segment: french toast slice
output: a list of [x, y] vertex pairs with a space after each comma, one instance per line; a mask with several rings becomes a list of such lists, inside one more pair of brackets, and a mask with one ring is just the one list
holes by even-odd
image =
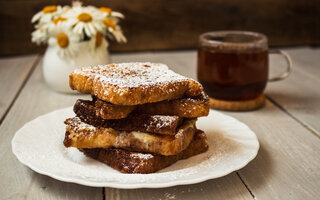
[[132, 113], [146, 114], [155, 115], [166, 115], [183, 117], [188, 118], [193, 118], [205, 116], [209, 114], [210, 105], [208, 96], [202, 92], [200, 96], [193, 98], [183, 98], [172, 100], [166, 100], [154, 103], [149, 103], [136, 106], [125, 106], [112, 104], [108, 102], [101, 100], [94, 96], [92, 96], [93, 100], [92, 101], [79, 99], [74, 106], [75, 113], [80, 110], [86, 109], [86, 111], [90, 109], [90, 113], [92, 116], [95, 112], [95, 115], [104, 119], [120, 119], [128, 117]]
[[134, 105], [157, 102], [165, 100], [177, 99], [185, 96], [188, 97], [194, 97], [200, 95], [203, 90], [202, 85], [196, 81], [178, 74], [168, 69], [167, 65], [154, 63], [140, 63], [128, 63], [114, 64], [76, 69], [69, 77], [69, 84], [72, 89], [84, 93], [95, 95], [100, 99], [117, 105]]
[[112, 128], [96, 127], [81, 121], [77, 116], [73, 118], [70, 118], [65, 121], [66, 127], [66, 132], [64, 142], [65, 147], [88, 148], [106, 148], [113, 147], [125, 149], [133, 151], [150, 153], [164, 155], [174, 155], [184, 150], [190, 143], [196, 130], [195, 125], [196, 119], [191, 119], [185, 120], [181, 126], [179, 126], [175, 135], [164, 135], [133, 131], [120, 131]]
[[206, 136], [204, 132], [200, 130], [197, 130], [189, 146], [184, 150], [176, 155], [169, 156], [155, 155], [147, 153], [139, 153], [125, 150], [121, 149], [111, 148], [78, 149], [81, 151], [87, 156], [104, 163], [113, 168], [123, 173], [140, 173], [142, 174], [153, 173], [166, 167], [171, 165], [179, 160], [188, 158], [195, 155], [205, 152], [208, 148], [208, 144]]
[[74, 106], [74, 111], [77, 117], [78, 117], [84, 122], [90, 125], [97, 127], [113, 128], [119, 131], [137, 131], [144, 132], [161, 134], [170, 135], [175, 135], [177, 127], [183, 122], [183, 118], [176, 116], [153, 115], [145, 114], [137, 114], [135, 113], [131, 114], [125, 118], [119, 119], [112, 119], [106, 120], [96, 115], [96, 110], [92, 104], [95, 102], [84, 100], [77, 100]]

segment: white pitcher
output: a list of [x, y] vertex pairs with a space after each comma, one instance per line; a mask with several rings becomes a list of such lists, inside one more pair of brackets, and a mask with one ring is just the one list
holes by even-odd
[[66, 93], [73, 93], [69, 86], [69, 74], [73, 72], [75, 69], [83, 67], [108, 64], [111, 62], [109, 53], [107, 48], [98, 50], [94, 53], [88, 52], [88, 42], [81, 42], [80, 47], [79, 45], [80, 50], [77, 55], [70, 58], [61, 58], [57, 53], [55, 49], [49, 45], [46, 50], [43, 60], [43, 72], [44, 78], [46, 82], [50, 87], [56, 91]]

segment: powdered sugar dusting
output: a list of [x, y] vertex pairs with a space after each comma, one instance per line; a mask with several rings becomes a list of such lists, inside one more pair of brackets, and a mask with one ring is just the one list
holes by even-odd
[[79, 117], [72, 117], [74, 118], [70, 118], [66, 120], [67, 125], [72, 127], [74, 131], [81, 132], [85, 131], [86, 133], [88, 132], [92, 132], [96, 131], [96, 127], [93, 126], [83, 122], [81, 120]]
[[179, 117], [174, 116], [158, 115], [152, 115], [150, 120], [150, 124], [144, 124], [148, 131], [148, 128], [153, 129], [153, 127], [156, 127], [157, 130], [164, 128], [168, 128], [175, 125], [175, 123], [178, 124]]
[[175, 81], [181, 81], [189, 79], [172, 71], [168, 69], [168, 65], [157, 63], [144, 62], [146, 63], [134, 62], [136, 63], [125, 63], [104, 65], [97, 66], [78, 69], [73, 72], [79, 74], [93, 78], [95, 81], [99, 81], [107, 85], [109, 84], [118, 86], [119, 87], [129, 87], [129, 88], [142, 86], [149, 85], [153, 85], [159, 83], [163, 83]]
[[143, 159], [150, 159], [154, 157], [152, 154], [144, 153], [134, 153], [130, 154], [131, 157]]

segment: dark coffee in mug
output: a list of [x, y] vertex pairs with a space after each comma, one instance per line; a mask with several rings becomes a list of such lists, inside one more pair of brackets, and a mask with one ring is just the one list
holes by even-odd
[[206, 47], [200, 47], [198, 51], [198, 80], [204, 87], [206, 92], [210, 97], [223, 100], [247, 100], [257, 98], [264, 90], [268, 80], [268, 51], [264, 49], [254, 49], [256, 50], [248, 49], [249, 50], [241, 49], [240, 50], [234, 49], [214, 49]]

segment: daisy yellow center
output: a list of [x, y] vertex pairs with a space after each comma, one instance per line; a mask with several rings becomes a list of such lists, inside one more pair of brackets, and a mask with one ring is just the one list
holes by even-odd
[[88, 22], [92, 21], [92, 16], [89, 14], [84, 12], [82, 13], [81, 13], [77, 16], [78, 20], [84, 22]]
[[60, 33], [57, 37], [57, 41], [58, 45], [62, 48], [66, 48], [69, 44], [69, 40], [68, 36], [64, 33]]
[[98, 47], [102, 44], [102, 41], [103, 37], [101, 33], [97, 33], [96, 35], [96, 39], [95, 46]]
[[106, 12], [105, 13], [111, 14], [112, 10], [111, 8], [105, 7], [101, 7], [98, 9], [102, 12]]
[[53, 20], [54, 25], [55, 24], [59, 23], [57, 22], [62, 22], [67, 20], [68, 19], [63, 17], [59, 17]]
[[114, 22], [113, 22], [109, 19], [104, 19], [103, 22], [106, 26], [111, 28], [114, 29], [116, 28], [116, 26]]
[[57, 6], [53, 5], [49, 6], [45, 6], [43, 9], [43, 13], [51, 13], [57, 11]]

